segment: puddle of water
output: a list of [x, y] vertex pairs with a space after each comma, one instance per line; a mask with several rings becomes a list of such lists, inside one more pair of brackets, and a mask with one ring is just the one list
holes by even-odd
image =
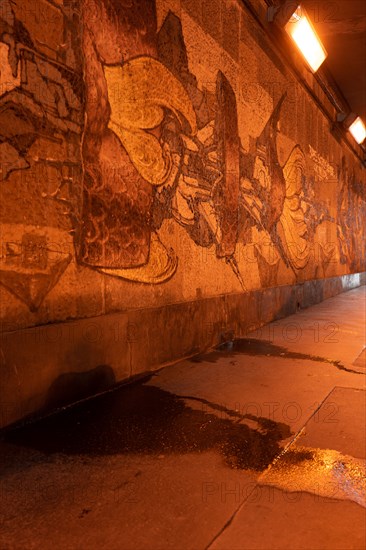
[[9, 432], [4, 437], [6, 442], [38, 450], [45, 454], [60, 453], [72, 455], [145, 454], [155, 455], [168, 454], [199, 453], [210, 450], [215, 450], [221, 454], [227, 466], [239, 469], [265, 470], [275, 457], [281, 453], [280, 441], [289, 437], [291, 433], [289, 426], [263, 418], [248, 415], [248, 426], [245, 422], [246, 418], [242, 417], [235, 411], [225, 410], [225, 417], [221, 412], [222, 407], [204, 400], [197, 406], [198, 398], [190, 398], [195, 400], [195, 408], [189, 406], [189, 398], [180, 398], [175, 395], [154, 386], [139, 383], [128, 387], [121, 388], [70, 408], [36, 422]]
[[214, 362], [223, 357], [229, 358], [236, 354], [241, 354], [255, 356], [264, 356], [281, 357], [287, 359], [309, 360], [317, 362], [327, 363], [336, 367], [337, 369], [356, 374], [363, 374], [359, 372], [345, 367], [340, 361], [332, 360], [319, 356], [291, 351], [284, 347], [276, 345], [269, 341], [265, 340], [253, 339], [238, 339], [224, 343], [217, 347], [214, 351], [199, 355], [190, 359], [193, 362]]
[[296, 447], [285, 452], [260, 478], [260, 484], [275, 486], [288, 492], [306, 492], [334, 500], [351, 500], [366, 508], [366, 461], [349, 456], [334, 450], [303, 447]]

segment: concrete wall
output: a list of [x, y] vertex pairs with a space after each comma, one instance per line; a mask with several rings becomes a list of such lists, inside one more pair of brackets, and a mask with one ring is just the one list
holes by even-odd
[[[300, 80], [241, 1], [144, 0], [126, 3], [115, 0], [0, 0], [0, 151], [1, 155], [0, 190], [1, 227], [0, 294], [2, 333], [0, 404], [3, 426], [32, 412], [91, 394], [130, 376], [145, 372], [289, 313], [361, 283], [360, 273], [365, 271], [365, 170], [347, 145], [334, 134], [324, 111], [336, 115], [299, 59]], [[264, 1], [252, 2], [265, 27]], [[309, 86], [323, 108], [309, 95]]]

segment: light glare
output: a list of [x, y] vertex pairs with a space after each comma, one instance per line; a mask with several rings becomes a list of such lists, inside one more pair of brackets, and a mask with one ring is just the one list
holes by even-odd
[[366, 137], [366, 129], [364, 124], [361, 118], [359, 117], [350, 125], [349, 130], [358, 144], [362, 144]]
[[299, 8], [292, 16], [290, 20], [285, 27], [286, 30], [292, 38], [313, 71], [316, 72], [327, 57], [327, 54], [309, 20], [307, 16], [303, 12], [299, 17]]

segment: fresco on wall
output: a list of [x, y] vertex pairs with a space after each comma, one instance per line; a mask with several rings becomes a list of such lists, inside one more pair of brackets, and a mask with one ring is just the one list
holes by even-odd
[[[82, 0], [62, 6], [43, 1], [54, 37], [46, 45], [43, 40], [45, 18], [34, 17], [25, 0], [0, 0], [0, 82], [0, 150], [2, 157], [0, 180], [7, 194], [18, 188], [19, 210], [14, 221], [6, 212], [0, 264], [0, 284], [36, 312], [73, 260], [79, 265], [106, 275], [138, 283], [160, 284], [175, 276], [180, 257], [164, 241], [163, 223], [169, 219], [180, 225], [197, 247], [214, 249], [217, 260], [226, 263], [246, 291], [243, 247], [251, 246], [262, 287], [276, 286], [281, 265], [293, 273], [293, 278], [325, 276], [334, 257], [351, 270], [361, 269], [362, 223], [364, 201], [357, 189], [357, 177], [343, 166], [335, 177], [343, 181], [336, 214], [314, 198], [314, 182], [304, 150], [296, 144], [283, 164], [279, 163], [278, 142], [281, 119], [287, 99], [285, 92], [276, 101], [260, 136], [250, 139], [250, 150], [244, 149], [240, 137], [247, 128], [239, 128], [237, 98], [228, 77], [221, 70], [216, 72], [214, 89], [205, 89], [191, 71], [181, 21], [170, 11], [158, 32], [155, 2], [151, 0]], [[52, 203], [54, 217], [74, 247], [67, 252], [55, 251], [48, 228], [49, 222], [45, 213]], [[309, 155], [320, 175], [331, 175], [325, 161], [313, 149]], [[320, 245], [319, 266], [314, 266], [314, 241]], [[32, 185], [25, 184], [20, 174], [37, 174]], [[337, 239], [330, 248], [322, 234], [335, 233]], [[51, 172], [55, 174], [54, 184], [41, 192]], [[30, 195], [23, 205], [23, 188]], [[27, 223], [21, 218], [27, 210]]]
[[337, 233], [340, 251], [340, 262], [350, 267], [351, 270], [357, 270], [365, 257], [365, 218], [364, 213], [365, 197], [364, 186], [355, 173], [348, 170], [344, 157], [343, 156], [341, 171], [342, 169], [341, 179], [343, 183], [338, 197], [337, 214]]
[[[81, 104], [81, 87], [82, 79], [75, 74], [77, 48], [71, 34], [71, 9], [61, 9], [48, 3], [38, 4], [31, 0], [0, 0], [0, 147], [1, 225], [0, 284], [16, 297], [27, 305], [30, 311], [37, 311], [46, 296], [56, 285], [72, 260], [72, 252], [60, 249], [63, 233], [55, 228], [49, 229], [55, 221], [47, 218], [48, 203], [50, 198], [60, 202], [60, 215], [69, 216], [71, 210], [63, 205], [76, 189], [71, 175], [80, 172], [80, 162], [77, 156], [82, 125]], [[43, 189], [54, 184], [54, 188], [47, 194]], [[48, 42], [44, 43], [46, 31], [50, 36]]]
[[215, 93], [199, 89], [196, 78], [190, 73], [180, 20], [170, 12], [158, 34], [153, 3], [149, 2], [137, 13], [133, 4], [116, 3], [98, 0], [84, 0], [82, 14], [86, 93], [86, 123], [83, 140], [84, 186], [84, 200], [81, 225], [78, 236], [79, 262], [109, 274], [141, 282], [163, 282], [174, 274], [177, 262], [173, 251], [167, 250], [159, 238], [159, 230], [165, 218], [173, 218], [185, 229], [197, 245], [205, 247], [216, 245], [216, 255], [230, 265], [245, 288], [236, 254], [236, 248], [243, 225], [253, 227], [266, 234], [278, 252], [273, 262], [266, 261], [262, 245], [255, 247], [259, 260], [271, 273], [267, 275], [273, 284], [280, 257], [294, 271], [304, 268], [309, 257], [304, 205], [301, 198], [306, 159], [300, 147], [295, 147], [285, 165], [281, 168], [277, 154], [277, 135], [284, 95], [277, 104], [253, 151], [247, 154], [241, 146], [235, 93], [225, 75], [220, 70], [217, 74]]

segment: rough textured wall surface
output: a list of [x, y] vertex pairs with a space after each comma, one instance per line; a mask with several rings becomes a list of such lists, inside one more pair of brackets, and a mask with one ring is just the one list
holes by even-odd
[[[123, 358], [118, 367], [112, 364], [117, 380], [174, 358], [176, 330], [184, 340], [185, 329], [164, 311], [165, 306], [252, 293], [365, 271], [365, 171], [347, 146], [332, 135], [329, 122], [292, 73], [250, 14], [236, 0], [0, 0], [0, 141], [1, 165], [0, 179], [1, 225], [0, 296], [2, 325], [5, 332], [59, 322], [129, 311], [137, 319], [123, 324], [123, 339], [99, 340], [98, 347], [117, 345], [116, 354]], [[168, 327], [173, 349], [152, 361], [143, 357], [139, 367], [131, 368], [131, 354], [121, 345], [135, 341], [128, 331], [140, 331], [152, 345], [144, 310], [158, 308], [169, 318], [160, 337], [166, 340], [164, 329]], [[48, 360], [42, 396], [52, 379], [69, 370], [84, 371], [96, 367], [90, 334], [82, 343], [73, 341], [78, 356], [63, 357], [56, 367]], [[235, 322], [245, 314], [238, 307], [230, 310]], [[3, 370], [8, 376], [9, 362], [5, 356]], [[159, 334], [153, 345], [160, 346]]]

